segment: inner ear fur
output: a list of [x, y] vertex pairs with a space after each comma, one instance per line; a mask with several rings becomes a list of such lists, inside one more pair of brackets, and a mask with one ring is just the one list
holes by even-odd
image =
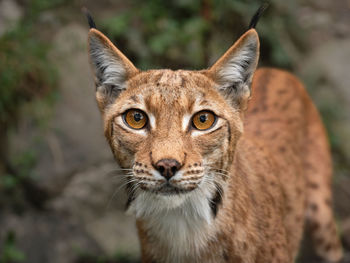
[[246, 109], [248, 100], [249, 100], [251, 92], [250, 88], [253, 76], [257, 66], [259, 57], [259, 40], [258, 35], [255, 29], [250, 29], [238, 39], [235, 43], [208, 71], [209, 76], [217, 83], [217, 89], [237, 108], [242, 111]]
[[127, 80], [137, 74], [139, 71], [130, 61], [106, 36], [96, 29], [93, 28], [89, 30], [88, 41], [89, 59], [94, 74], [96, 89], [96, 97], [101, 111], [103, 111], [106, 106], [114, 101], [122, 90], [126, 89], [126, 84]]

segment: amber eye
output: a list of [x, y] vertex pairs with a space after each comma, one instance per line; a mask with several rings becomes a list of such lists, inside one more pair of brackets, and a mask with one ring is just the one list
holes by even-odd
[[147, 116], [143, 111], [135, 109], [131, 109], [124, 113], [124, 119], [128, 126], [129, 126], [134, 129], [140, 129], [144, 128], [147, 123]]
[[212, 127], [216, 119], [216, 117], [212, 112], [208, 111], [200, 111], [193, 116], [192, 121], [194, 127], [199, 130], [206, 130]]

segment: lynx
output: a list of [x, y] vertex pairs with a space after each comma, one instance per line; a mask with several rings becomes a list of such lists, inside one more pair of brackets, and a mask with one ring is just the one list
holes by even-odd
[[176, 70], [157, 70], [139, 71], [112, 43], [107, 37], [97, 30], [92, 18], [88, 16], [91, 29], [88, 36], [89, 56], [95, 79], [97, 101], [104, 123], [104, 132], [116, 160], [121, 167], [128, 170], [126, 189], [128, 196], [127, 211], [135, 215], [142, 252], [142, 262], [185, 262], [282, 263], [295, 262], [305, 223], [310, 226], [316, 253], [325, 260], [336, 262], [342, 258], [342, 250], [333, 216], [331, 187], [332, 165], [326, 133], [316, 109], [299, 80], [288, 72], [270, 68], [256, 69], [259, 55], [259, 38], [253, 24], [215, 64], [208, 69], [198, 71]]

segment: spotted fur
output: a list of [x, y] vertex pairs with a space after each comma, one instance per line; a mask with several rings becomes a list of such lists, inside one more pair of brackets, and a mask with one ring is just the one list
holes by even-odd
[[[330, 184], [332, 172], [329, 148], [323, 126], [318, 114], [301, 83], [292, 74], [274, 69], [260, 69], [255, 72], [259, 54], [259, 38], [254, 28], [247, 31], [210, 69], [201, 71], [169, 70], [139, 71], [102, 33], [93, 28], [89, 34], [90, 59], [96, 79], [96, 98], [103, 117], [105, 134], [115, 158], [121, 167], [130, 169], [131, 173], [127, 174], [128, 212], [135, 215], [141, 244], [143, 262], [203, 262], [286, 263], [293, 262], [297, 254], [305, 220], [310, 224], [315, 242], [316, 252], [326, 260], [337, 261], [343, 256], [332, 213]], [[148, 124], [144, 129], [136, 130], [128, 126], [122, 116], [129, 109], [141, 109], [148, 117]], [[192, 124], [192, 115], [203, 110], [209, 110], [217, 116], [215, 123], [207, 130], [196, 130]], [[180, 168], [168, 183], [156, 167], [157, 161], [165, 159], [176, 160]]]

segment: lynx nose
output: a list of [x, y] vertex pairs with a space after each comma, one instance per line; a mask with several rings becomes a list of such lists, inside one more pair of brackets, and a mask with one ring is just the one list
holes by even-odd
[[177, 160], [173, 159], [161, 159], [155, 164], [155, 168], [159, 171], [162, 176], [168, 180], [175, 175], [175, 174], [181, 167], [181, 165]]

